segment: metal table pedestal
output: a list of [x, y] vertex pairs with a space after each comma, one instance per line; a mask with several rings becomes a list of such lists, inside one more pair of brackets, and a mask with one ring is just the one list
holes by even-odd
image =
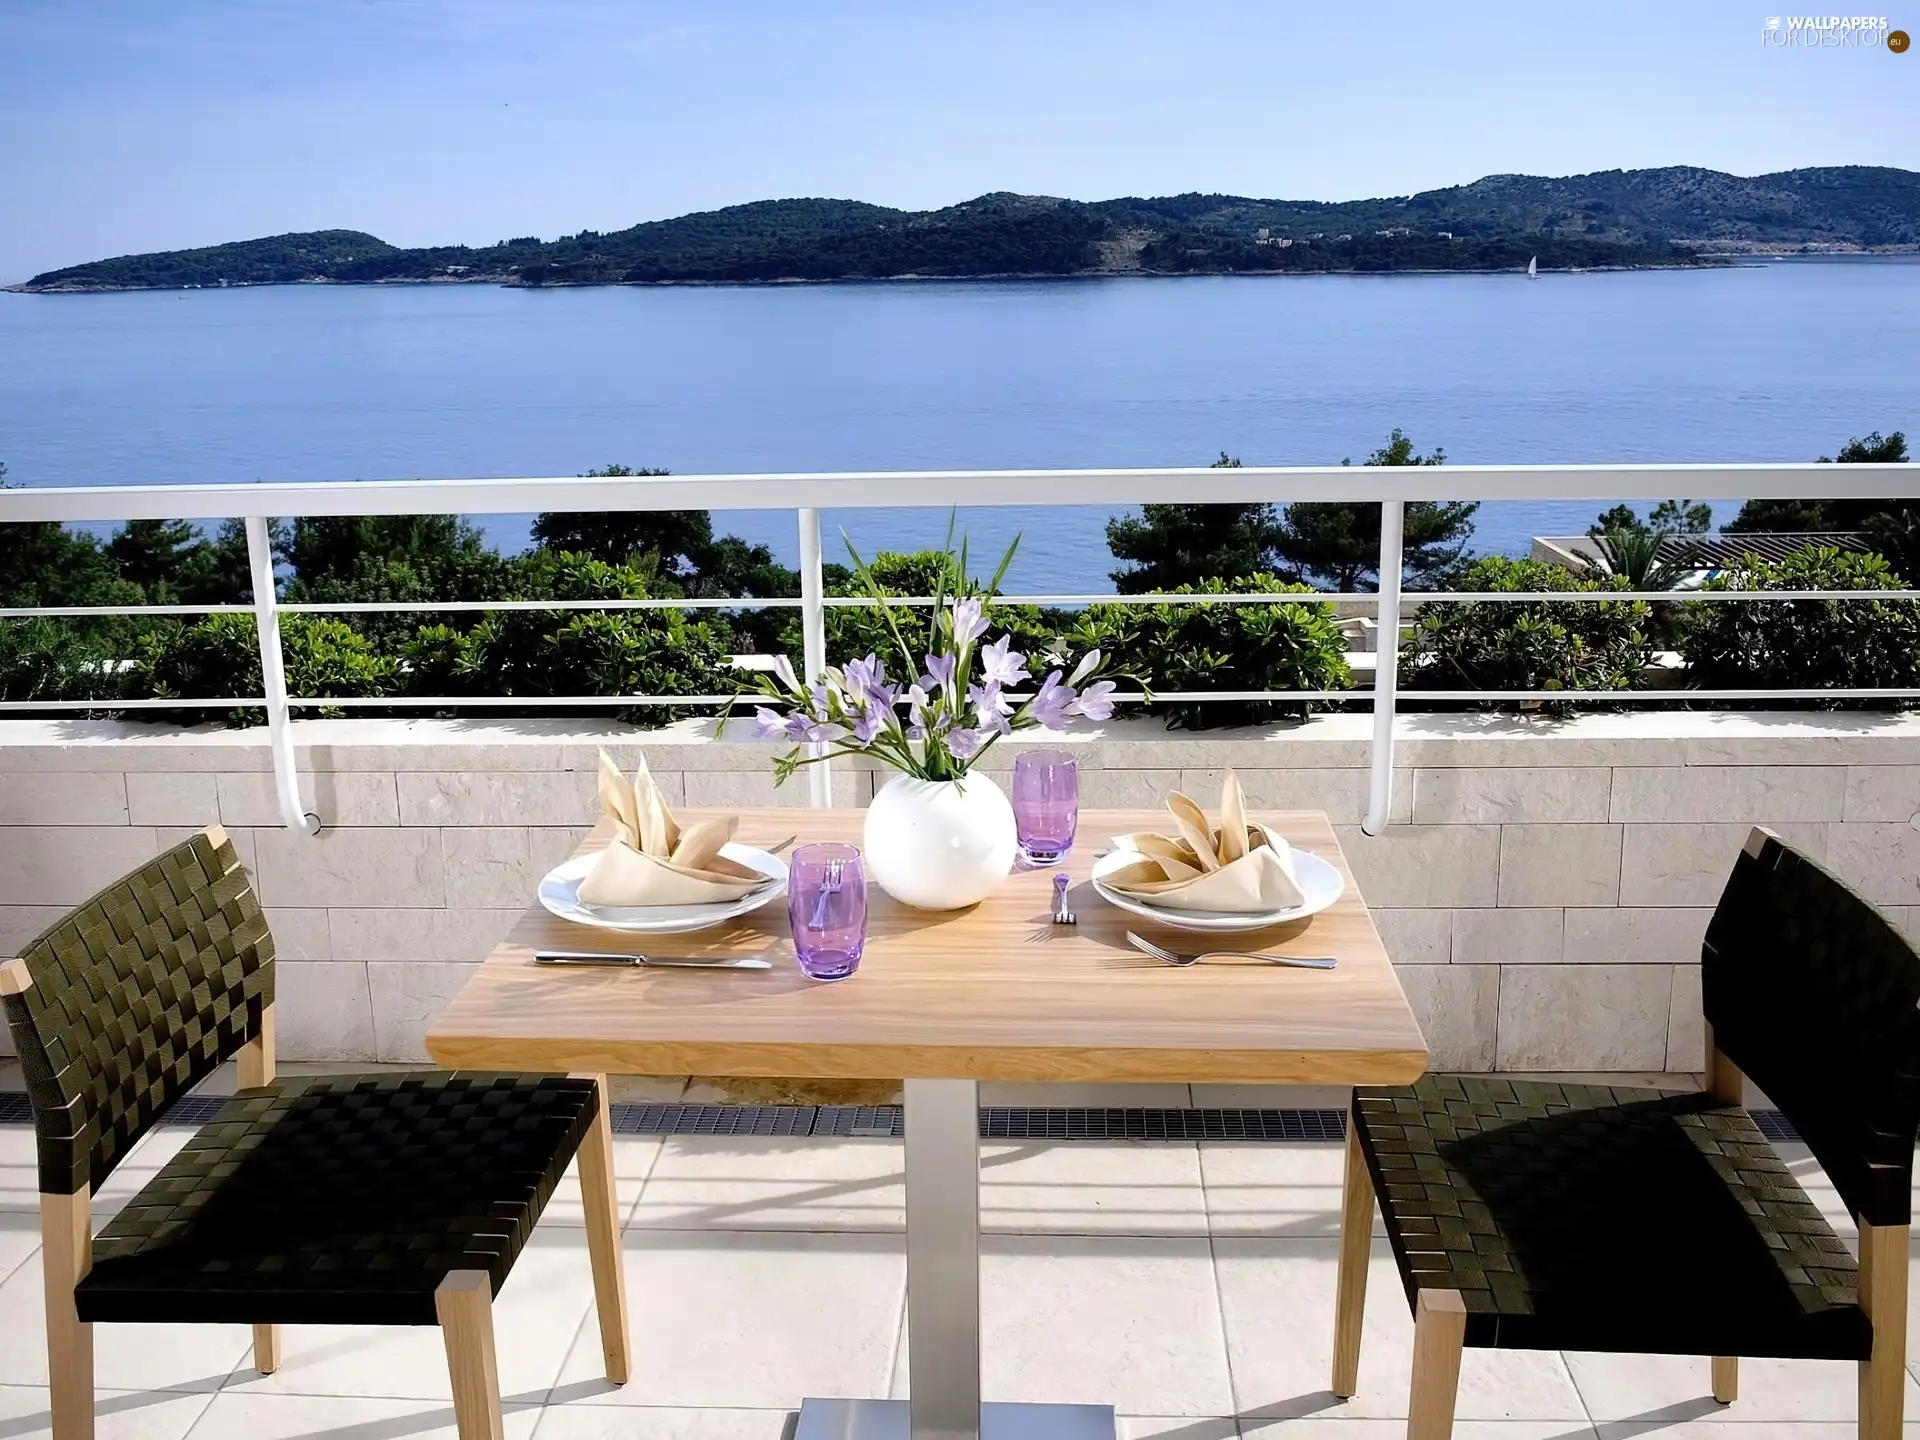
[[[980, 1432], [985, 1440], [1114, 1440], [1116, 1433], [1115, 1411], [1111, 1406], [1056, 1404], [988, 1403], [982, 1406]], [[804, 1401], [793, 1440], [914, 1440], [921, 1440], [921, 1433], [911, 1429], [909, 1400], [809, 1399]]]
[[975, 1080], [906, 1080], [904, 1115], [907, 1231], [907, 1297], [911, 1400], [806, 1399], [793, 1440], [999, 1440], [1116, 1440], [1115, 1415], [1112, 1406], [980, 1403], [978, 1090]]

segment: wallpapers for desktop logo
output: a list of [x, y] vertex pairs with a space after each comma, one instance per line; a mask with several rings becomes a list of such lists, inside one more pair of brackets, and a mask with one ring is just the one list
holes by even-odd
[[1891, 28], [1888, 17], [1865, 15], [1843, 16], [1835, 15], [1819, 16], [1767, 16], [1762, 31], [1763, 45], [1776, 48], [1828, 48], [1885, 49], [1893, 53], [1903, 53], [1911, 46], [1907, 32]]

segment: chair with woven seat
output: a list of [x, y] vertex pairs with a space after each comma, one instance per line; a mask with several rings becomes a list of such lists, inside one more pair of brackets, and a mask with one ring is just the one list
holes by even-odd
[[[443, 1328], [461, 1440], [499, 1440], [502, 1430], [491, 1304], [569, 1162], [578, 1156], [599, 1324], [609, 1381], [627, 1379], [628, 1348], [605, 1078], [422, 1071], [276, 1080], [274, 1052], [274, 948], [267, 924], [231, 843], [215, 825], [102, 891], [0, 966], [0, 994], [27, 1082], [37, 1133], [51, 1402], [55, 1440], [87, 1440], [94, 1426], [92, 1325], [97, 1322], [244, 1323], [253, 1326], [253, 1363], [263, 1374], [277, 1367], [279, 1324], [433, 1325]], [[90, 1196], [170, 1105], [229, 1058], [237, 1063], [239, 1092], [94, 1236]]]
[[[1415, 1318], [1409, 1440], [1443, 1440], [1450, 1435], [1463, 1346], [1709, 1355], [1713, 1397], [1725, 1405], [1736, 1400], [1738, 1356], [1847, 1360], [1859, 1363], [1859, 1433], [1868, 1440], [1898, 1440], [1902, 1426], [1911, 1180], [1920, 1098], [1920, 956], [1883, 917], [1824, 869], [1759, 828], [1746, 844], [1706, 933], [1702, 973], [1709, 1067], [1704, 1094], [1431, 1075], [1409, 1088], [1356, 1090], [1349, 1126], [1337, 1291], [1332, 1391], [1354, 1394], [1375, 1199]], [[1858, 1263], [1740, 1104], [1744, 1073], [1791, 1121], [1859, 1224]]]

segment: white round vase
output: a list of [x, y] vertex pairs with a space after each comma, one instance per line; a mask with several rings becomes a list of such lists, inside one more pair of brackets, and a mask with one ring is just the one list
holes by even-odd
[[951, 910], [978, 903], [1010, 874], [1018, 848], [1015, 818], [1007, 797], [989, 777], [975, 773], [954, 781], [925, 781], [901, 774], [879, 789], [866, 813], [863, 856], [868, 877], [896, 901], [924, 910]]

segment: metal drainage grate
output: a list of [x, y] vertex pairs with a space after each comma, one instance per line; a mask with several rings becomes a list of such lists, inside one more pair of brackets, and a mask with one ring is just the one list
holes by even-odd
[[[1344, 1136], [1344, 1113], [1338, 1110], [1083, 1108], [1010, 1107], [981, 1109], [980, 1136], [986, 1140], [1065, 1142], [1090, 1141], [1340, 1141]], [[734, 1107], [704, 1105], [615, 1106], [617, 1133], [673, 1135], [785, 1135], [827, 1138], [898, 1138], [903, 1132], [900, 1106]]]
[[626, 1135], [755, 1136], [809, 1136], [814, 1133], [816, 1108], [808, 1106], [743, 1106], [616, 1103], [611, 1107], [614, 1133]]
[[[1345, 1112], [1331, 1109], [1171, 1109], [1018, 1107], [981, 1109], [980, 1132], [982, 1139], [1009, 1141], [1132, 1141], [1339, 1142], [1345, 1137]], [[615, 1133], [623, 1135], [826, 1138], [899, 1138], [903, 1132], [900, 1106], [745, 1106], [616, 1103], [611, 1109]], [[198, 1127], [213, 1118], [224, 1097], [188, 1096], [176, 1103], [161, 1120], [164, 1125]], [[1800, 1144], [1800, 1134], [1777, 1109], [1752, 1111], [1757, 1128], [1771, 1141]], [[26, 1094], [0, 1091], [0, 1125], [29, 1125], [33, 1120]]]
[[902, 1134], [901, 1106], [893, 1105], [878, 1106], [822, 1106], [817, 1109], [813, 1134], [825, 1137], [860, 1138], [899, 1138]]
[[1099, 1140], [1159, 1141], [1221, 1140], [1268, 1141], [1341, 1141], [1345, 1132], [1345, 1115], [1338, 1110], [1226, 1109], [1066, 1109], [989, 1109], [982, 1113], [982, 1136], [993, 1139], [1062, 1141]]

